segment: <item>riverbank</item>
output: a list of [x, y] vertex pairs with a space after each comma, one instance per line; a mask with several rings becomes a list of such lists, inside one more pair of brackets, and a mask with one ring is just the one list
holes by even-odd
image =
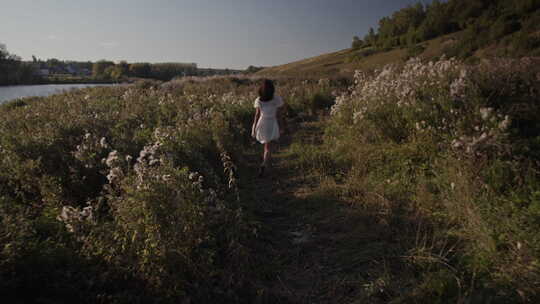
[[52, 96], [36, 102], [0, 106], [0, 219], [4, 229], [0, 233], [0, 279], [0, 293], [23, 302], [47, 301], [51, 302], [274, 303], [345, 303], [434, 302], [441, 303], [496, 302], [506, 303], [537, 302], [540, 288], [540, 217], [537, 106], [540, 83], [528, 61], [502, 61], [470, 67], [452, 59], [429, 63], [414, 60], [403, 66], [389, 66], [375, 74], [358, 74], [352, 87], [335, 80], [280, 79], [277, 91], [285, 101], [289, 133], [277, 144], [265, 178], [256, 178], [263, 148], [250, 137], [258, 80], [224, 78], [123, 87], [98, 88]]
[[90, 87], [109, 86], [115, 85], [116, 84], [104, 83], [82, 83], [78, 84], [46, 84], [24, 85], [4, 86], [0, 86], [0, 104], [13, 100], [21, 98], [34, 97], [44, 97], [52, 95], [61, 93], [65, 91], [69, 91], [75, 89], [81, 89]]
[[0, 84], [0, 87], [12, 86], [33, 85], [63, 84], [113, 84], [121, 82], [126, 82], [130, 81], [129, 79], [113, 80], [97, 79], [90, 77], [69, 77], [61, 76], [57, 77], [51, 76], [53, 77], [37, 78], [33, 79], [32, 81], [28, 81], [17, 83]]
[[44, 79], [44, 80], [36, 84], [81, 84], [85, 83], [92, 84], [113, 84], [125, 81], [123, 80], [113, 80], [97, 79], [90, 77], [49, 77]]

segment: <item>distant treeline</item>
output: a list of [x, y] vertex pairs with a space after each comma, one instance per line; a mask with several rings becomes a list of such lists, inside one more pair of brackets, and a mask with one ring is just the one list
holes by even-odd
[[93, 63], [92, 70], [92, 76], [95, 78], [117, 80], [127, 77], [149, 78], [167, 81], [175, 77], [184, 76], [190, 76], [197, 75], [198, 71], [196, 63], [160, 63], [156, 64], [146, 63], [132, 63], [130, 64], [125, 61], [121, 61], [118, 65], [111, 61], [102, 60], [97, 62]]
[[116, 62], [105, 60], [95, 62], [87, 61], [63, 61], [55, 58], [42, 60], [32, 56], [32, 61], [22, 61], [20, 57], [9, 53], [5, 45], [0, 43], [0, 85], [32, 84], [43, 83], [88, 82], [102, 82], [125, 81], [131, 78], [143, 78], [167, 81], [176, 77], [191, 76], [209, 76], [219, 74], [233, 74], [241, 72], [249, 73], [257, 70], [258, 68], [251, 66], [245, 71], [223, 69], [199, 69], [195, 63], [129, 63], [125, 61]]
[[379, 22], [377, 31], [371, 28], [363, 40], [357, 36], [353, 37], [352, 47], [356, 49], [367, 48], [378, 50], [399, 47], [410, 47], [427, 40], [458, 31], [463, 31], [458, 37], [458, 42], [454, 44], [452, 55], [460, 57], [468, 57], [476, 50], [492, 43], [503, 43], [511, 46], [516, 55], [525, 54], [540, 47], [540, 38], [538, 34], [540, 27], [540, 0], [450, 0], [446, 2], [435, 0], [430, 4], [424, 5], [419, 3], [407, 7], [396, 12], [391, 16], [382, 18]]
[[21, 61], [20, 57], [17, 56], [8, 52], [6, 47], [4, 44], [0, 44], [0, 85], [5, 85], [25, 83], [33, 83], [39, 81], [39, 76], [35, 75], [35, 70], [32, 64], [26, 63]]

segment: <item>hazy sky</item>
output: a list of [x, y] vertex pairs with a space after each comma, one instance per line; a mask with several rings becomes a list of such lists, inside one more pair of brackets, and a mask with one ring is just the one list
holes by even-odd
[[107, 59], [116, 61], [123, 60], [130, 62], [195, 62], [201, 67], [228, 68], [243, 69], [250, 65], [265, 66], [277, 65], [349, 47], [354, 35], [364, 36], [370, 27], [376, 27], [378, 19], [419, 0], [182, 0], [0, 0], [0, 43], [6, 44], [9, 52], [16, 54], [28, 61], [33, 54], [42, 59], [55, 58], [63, 60], [92, 60]]

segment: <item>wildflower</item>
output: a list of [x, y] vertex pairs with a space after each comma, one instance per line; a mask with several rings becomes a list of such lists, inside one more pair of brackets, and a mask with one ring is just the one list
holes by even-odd
[[102, 137], [100, 141], [100, 146], [103, 148], [108, 148], [108, 144], [105, 137]]
[[357, 112], [353, 114], [353, 119], [354, 123], [360, 122], [359, 121], [364, 119], [364, 116], [362, 112]]
[[56, 219], [61, 222], [63, 222], [67, 230], [72, 233], [76, 232], [78, 228], [83, 221], [93, 221], [93, 208], [90, 206], [86, 207], [81, 211], [79, 208], [75, 208], [71, 206], [64, 206], [59, 214]]
[[121, 169], [117, 167], [110, 169], [108, 176], [107, 174], [107, 178], [110, 184], [112, 184], [116, 181], [120, 179], [123, 175], [123, 173]]
[[114, 151], [110, 152], [108, 156], [104, 161], [106, 165], [110, 168], [112, 168], [116, 162], [117, 162], [119, 158], [118, 153], [115, 149]]
[[489, 116], [490, 117], [493, 110], [493, 108], [481, 108], [480, 111], [480, 113], [482, 120], [488, 120]]
[[507, 115], [506, 114], [503, 121], [499, 123], [498, 128], [502, 131], [506, 131], [509, 127], [511, 123], [510, 117]]
[[93, 207], [91, 206], [86, 206], [88, 207], [84, 207], [80, 214], [83, 218], [85, 218], [89, 220], [93, 220]]
[[196, 172], [191, 172], [189, 175], [189, 179], [191, 180], [195, 180], [198, 176], [198, 173]]
[[463, 146], [463, 143], [460, 141], [456, 139], [454, 139], [451, 144], [452, 147], [456, 149], [459, 148]]

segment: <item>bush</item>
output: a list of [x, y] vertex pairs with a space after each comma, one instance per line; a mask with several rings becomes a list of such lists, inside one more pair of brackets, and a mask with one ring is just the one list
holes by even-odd
[[491, 40], [495, 41], [505, 36], [520, 30], [520, 23], [516, 20], [512, 18], [507, 19], [505, 18], [500, 18], [491, 26], [489, 35]]
[[536, 35], [532, 35], [525, 32], [519, 32], [514, 35], [511, 44], [514, 54], [514, 56], [524, 55], [529, 53], [535, 49], [540, 48], [540, 37]]
[[[193, 90], [224, 89], [205, 82], [198, 87], [185, 85], [181, 88], [160, 88], [143, 85], [127, 87], [95, 88], [58, 95], [25, 104], [9, 103], [0, 108], [0, 149], [3, 156], [0, 160], [0, 219], [5, 227], [0, 236], [0, 248], [8, 249], [0, 255], [2, 287], [17, 290], [47, 287], [48, 293], [41, 290], [34, 295], [45, 301], [76, 301], [88, 297], [84, 302], [143, 302], [154, 293], [164, 302], [188, 298], [204, 301], [227, 298], [234, 302], [249, 295], [250, 272], [245, 268], [249, 255], [243, 246], [252, 238], [252, 231], [240, 209], [234, 161], [242, 149], [249, 126], [246, 117], [252, 110], [252, 101], [244, 103], [245, 97], [218, 95], [193, 95]], [[60, 273], [82, 273], [79, 280], [60, 279]], [[141, 285], [140, 292], [134, 287], [126, 288], [128, 284]], [[72, 287], [62, 295], [58, 292], [68, 285]], [[107, 269], [106, 275], [99, 275], [103, 268]], [[96, 279], [104, 285], [94, 285]], [[28, 267], [36, 268], [33, 274]]]
[[407, 48], [406, 59], [408, 59], [419, 56], [424, 52], [425, 48], [423, 45], [417, 44]]
[[389, 281], [405, 281], [413, 287], [394, 291], [402, 299], [421, 299], [430, 296], [442, 302], [482, 299], [493, 301], [535, 301], [538, 296], [540, 249], [538, 210], [539, 153], [534, 152], [538, 144], [538, 124], [532, 119], [540, 114], [538, 104], [530, 102], [539, 98], [538, 65], [530, 58], [516, 60], [492, 60], [469, 66], [455, 60], [442, 59], [436, 62], [423, 63], [417, 59], [409, 61], [404, 66], [392, 65], [371, 74], [356, 73], [356, 84], [350, 93], [338, 97], [332, 111], [332, 119], [325, 135], [324, 151], [332, 151], [331, 159], [340, 160], [338, 171], [345, 172], [343, 193], [351, 201], [400, 232], [396, 240], [405, 253], [405, 262], [415, 275], [407, 276], [407, 270], [399, 271]]
[[[256, 273], [257, 259], [254, 255], [256, 225], [242, 207], [252, 201], [241, 196], [239, 181], [246, 165], [240, 161], [252, 142], [250, 135], [258, 78], [244, 77], [211, 77], [207, 78], [189, 78], [163, 83], [146, 81], [136, 85], [86, 89], [34, 100], [16, 101], [0, 106], [0, 251], [0, 293], [24, 302], [140, 303], [215, 302], [251, 302], [257, 298], [257, 283], [265, 274]], [[278, 91], [290, 109], [289, 115], [308, 115], [312, 108], [321, 109], [330, 106], [335, 85], [332, 80], [310, 81], [279, 79]]]
[[360, 60], [366, 57], [372, 56], [378, 52], [375, 48], [369, 47], [367, 48], [362, 49], [358, 51], [357, 51], [348, 57], [347, 60], [350, 62], [355, 62]]
[[318, 92], [312, 97], [311, 104], [311, 112], [313, 115], [323, 110], [329, 110], [330, 108], [334, 103], [334, 97], [328, 93], [324, 92]]

